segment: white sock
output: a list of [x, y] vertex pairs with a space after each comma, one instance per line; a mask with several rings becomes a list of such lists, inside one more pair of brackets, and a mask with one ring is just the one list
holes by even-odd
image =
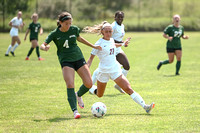
[[18, 43], [16, 43], [13, 48], [12, 52], [14, 52], [17, 47], [19, 46]]
[[92, 78], [93, 86], [97, 81], [97, 74], [99, 73], [99, 69], [98, 68], [93, 72]]
[[135, 92], [130, 95], [133, 100], [144, 108], [145, 106], [145, 101], [143, 99], [139, 94], [134, 91]]
[[6, 54], [9, 54], [10, 50], [11, 52], [12, 46], [13, 45], [9, 45], [8, 50], [7, 48]]
[[128, 70], [126, 70], [123, 68], [122, 67], [122, 72], [125, 77], [127, 76], [128, 72]]
[[94, 92], [97, 88], [97, 86], [95, 85], [93, 85], [92, 88], [89, 89], [89, 92], [92, 94], [96, 94]]

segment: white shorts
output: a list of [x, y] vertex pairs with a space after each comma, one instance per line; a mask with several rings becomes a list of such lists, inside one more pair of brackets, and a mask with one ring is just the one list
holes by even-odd
[[117, 48], [116, 49], [116, 55], [120, 54], [118, 53], [123, 53], [124, 52], [121, 48], [121, 47]]
[[111, 73], [107, 73], [99, 72], [97, 76], [97, 80], [103, 83], [107, 83], [109, 80], [110, 79], [114, 80], [118, 78], [118, 77], [122, 75], [122, 72], [120, 68], [120, 71]]
[[18, 30], [12, 28], [10, 31], [10, 35], [11, 37], [16, 36], [18, 36]]

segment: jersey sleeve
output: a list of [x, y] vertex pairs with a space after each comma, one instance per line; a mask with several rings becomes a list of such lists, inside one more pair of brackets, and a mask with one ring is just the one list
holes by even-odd
[[[97, 49], [93, 48], [91, 52], [92, 55], [98, 55], [96, 54], [100, 51]], [[98, 41], [93, 45], [98, 46], [100, 46], [100, 42]]]
[[169, 26], [165, 28], [164, 31], [165, 34], [169, 34], [170, 30], [170, 27]]
[[47, 37], [45, 41], [45, 43], [49, 44], [54, 38], [54, 32], [51, 32]]
[[14, 17], [10, 22], [14, 23], [14, 22], [16, 19], [16, 17]]
[[30, 22], [28, 29], [32, 30], [31, 29], [31, 24]]
[[81, 29], [77, 27], [76, 34], [77, 37], [79, 37], [80, 30]]

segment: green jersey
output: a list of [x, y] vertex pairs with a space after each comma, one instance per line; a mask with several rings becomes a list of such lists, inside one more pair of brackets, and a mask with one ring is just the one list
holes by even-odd
[[55, 30], [50, 33], [45, 41], [48, 44], [53, 40], [57, 48], [57, 52], [58, 58], [60, 62], [61, 63], [66, 62], [72, 62], [77, 61], [83, 58], [84, 58], [82, 53], [80, 49], [77, 45], [76, 41], [79, 36], [80, 29], [78, 27], [74, 26], [70, 26], [69, 30], [66, 32], [61, 32], [59, 29], [59, 27], [55, 29]]
[[172, 41], [169, 41], [168, 39], [167, 44], [167, 48], [181, 48], [181, 39], [180, 39], [184, 34], [184, 27], [180, 25], [178, 26], [180, 27], [175, 27], [174, 25], [170, 25], [165, 28], [164, 33], [168, 35], [169, 37], [173, 37]]
[[40, 23], [35, 23], [33, 22], [29, 24], [29, 28], [28, 28], [30, 31], [30, 40], [34, 40], [34, 39], [38, 40], [38, 34], [41, 27]]

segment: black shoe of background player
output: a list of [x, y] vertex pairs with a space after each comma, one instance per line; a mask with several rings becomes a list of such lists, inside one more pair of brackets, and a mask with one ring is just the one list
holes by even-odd
[[11, 52], [12, 56], [15, 56], [14, 52], [11, 51], [10, 54]]
[[181, 74], [179, 73], [174, 74], [177, 76], [178, 76]]
[[9, 56], [9, 54], [5, 54], [5, 56]]
[[162, 65], [162, 62], [160, 61], [157, 67], [157, 70], [159, 70]]

